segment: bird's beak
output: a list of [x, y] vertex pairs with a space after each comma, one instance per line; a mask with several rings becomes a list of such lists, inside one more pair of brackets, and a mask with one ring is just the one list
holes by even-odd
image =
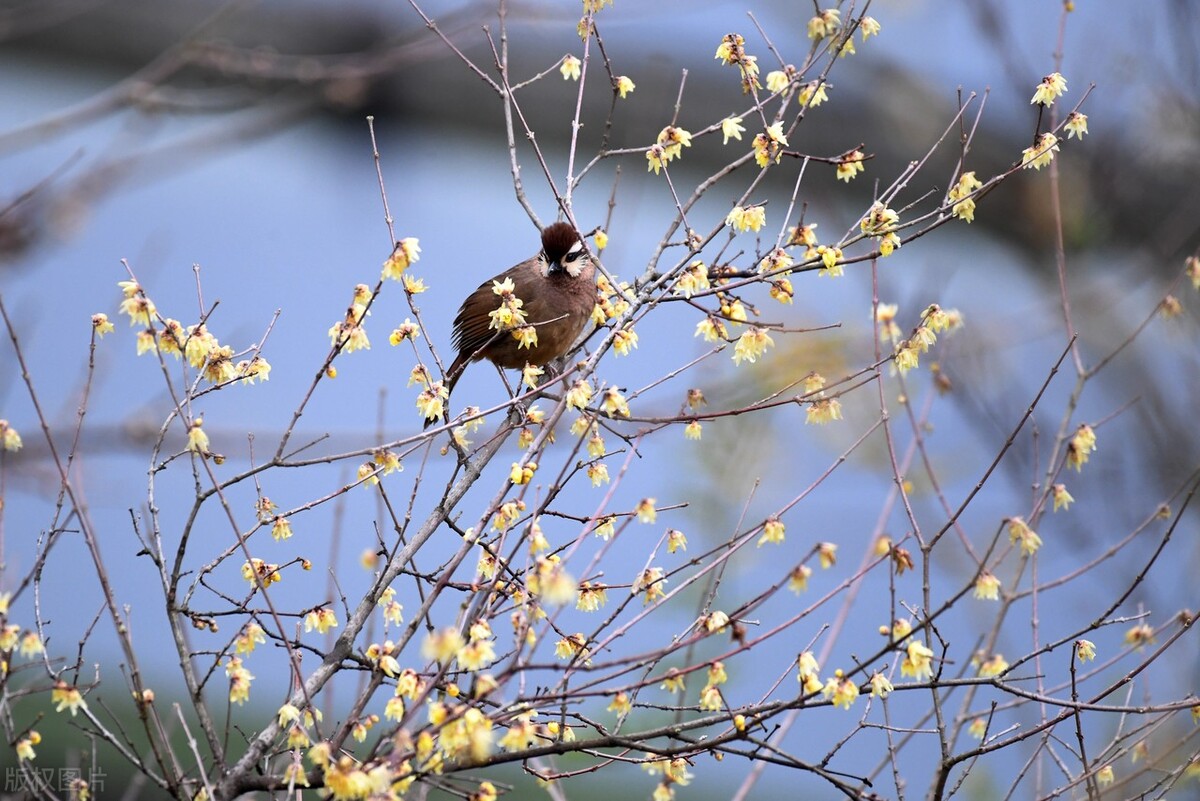
[[547, 269], [548, 273], [553, 273], [562, 271], [564, 269], [561, 263], [561, 260], [552, 260], [548, 261], [548, 265]]

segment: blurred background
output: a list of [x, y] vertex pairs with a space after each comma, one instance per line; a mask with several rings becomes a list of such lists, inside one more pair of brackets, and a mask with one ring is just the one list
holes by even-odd
[[[260, 340], [279, 311], [263, 352], [274, 367], [269, 384], [233, 388], [204, 398], [205, 428], [236, 471], [249, 465], [248, 433], [269, 454], [329, 348], [327, 329], [345, 313], [355, 283], [373, 284], [390, 247], [365, 117], [373, 116], [396, 235], [419, 237], [423, 255], [414, 270], [430, 287], [416, 299], [445, 360], [453, 312], [469, 288], [537, 251], [537, 230], [514, 197], [501, 102], [427, 27], [409, 2], [28, 1], [3, 4], [0, 26], [0, 287], [59, 446], [69, 443], [83, 391], [92, 313], [107, 312], [118, 329], [99, 344], [77, 474], [138, 641], [163, 636], [161, 591], [129, 521], [144, 518], [149, 448], [172, 405], [155, 364], [135, 356], [133, 332], [117, 314], [125, 259], [164, 315], [195, 323], [198, 275], [213, 332], [239, 350]], [[1069, 487], [1079, 504], [1043, 530], [1042, 578], [1067, 573], [1121, 539], [1179, 491], [1200, 460], [1194, 401], [1200, 394], [1195, 292], [1178, 276], [1200, 239], [1200, 7], [1187, 0], [1154, 0], [1131, 7], [1079, 0], [1061, 39], [1066, 110], [1086, 93], [1091, 134], [1059, 155], [1068, 287], [1084, 365], [1096, 365], [1152, 317], [1144, 333], [1089, 383], [1071, 422], [1097, 425], [1098, 453]], [[811, 164], [800, 197], [825, 242], [854, 226], [875, 192], [934, 146], [967, 96], [987, 100], [966, 166], [985, 178], [1015, 163], [1035, 132], [1034, 86], [1054, 68], [1061, 4], [1047, 0], [877, 1], [869, 5], [883, 32], [833, 67], [829, 103], [810, 111], [791, 146], [826, 157], [860, 146], [875, 157], [849, 186], [827, 165]], [[931, 353], [955, 388], [935, 399], [926, 369], [908, 379], [914, 407], [934, 402], [929, 454], [954, 507], [984, 473], [1066, 345], [1055, 265], [1055, 226], [1047, 173], [1021, 172], [981, 200], [974, 223], [943, 226], [880, 264], [880, 300], [897, 303], [906, 331], [929, 302], [961, 310], [968, 327]], [[700, 444], [669, 434], [635, 461], [611, 508], [630, 509], [643, 495], [686, 507], [659, 517], [704, 549], [730, 536], [744, 510], [761, 520], [819, 477], [879, 415], [875, 388], [844, 398], [847, 420], [836, 426], [804, 428], [795, 409], [707, 424]], [[723, 34], [739, 31], [766, 71], [775, 67], [755, 20], [789, 64], [804, 61], [809, 3], [619, 0], [597, 20], [612, 67], [638, 86], [616, 109], [611, 146], [645, 148], [670, 120], [686, 69], [678, 125], [695, 131], [747, 107], [734, 72], [711, 57]], [[778, 338], [773, 358], [737, 374], [723, 357], [637, 401], [635, 414], [674, 414], [688, 385], [703, 388], [712, 408], [735, 406], [815, 369], [834, 379], [872, 361], [870, 273], [863, 263], [838, 280], [797, 277], [795, 305], [782, 311], [760, 297], [763, 319], [833, 331]], [[327, 437], [312, 453], [340, 453], [415, 432], [420, 424], [407, 381], [412, 355], [387, 346], [387, 333], [411, 313], [393, 284], [371, 310], [372, 350], [341, 357], [337, 381], [324, 382], [301, 421], [296, 443]], [[845, 569], [814, 577], [814, 594], [843, 581], [880, 531], [900, 539], [909, 524], [884, 502], [893, 482], [882, 439], [875, 436], [785, 520], [795, 553], [821, 539], [839, 543]], [[23, 433], [25, 449], [3, 457], [2, 592], [31, 570], [52, 512], [59, 481], [8, 342], [0, 350], [0, 414]], [[574, 212], [583, 228], [609, 223], [605, 265], [624, 280], [641, 275], [675, 211], [668, 190], [639, 153], [600, 161], [578, 190]], [[980, 542], [1007, 516], [1025, 514], [1076, 378], [1070, 360], [962, 524]], [[357, 499], [298, 518], [296, 548], [317, 564], [309, 584], [281, 590], [284, 601], [338, 596], [328, 581], [365, 582], [359, 555], [374, 544], [378, 507]], [[81, 541], [66, 535], [49, 556], [39, 597], [54, 653], [71, 654], [101, 605]], [[508, 5], [512, 70], [521, 80], [553, 67], [566, 52], [581, 55], [578, 3], [527, 1]], [[691, 334], [698, 316], [678, 303], [645, 320], [638, 351], [603, 368], [606, 380], [636, 389], [706, 350]], [[1120, 614], [1149, 611], [1152, 626], [1197, 603], [1195, 516]], [[562, 183], [578, 86], [553, 71], [519, 98], [556, 181]], [[1047, 602], [1045, 641], [1080, 626], [1132, 578], [1134, 558], [1106, 562]], [[420, 6], [470, 59], [494, 75], [485, 28], [498, 32], [495, 3], [430, 1]], [[349, 482], [357, 462], [275, 476], [263, 491], [287, 509]], [[829, 667], [879, 646], [875, 628], [889, 620], [886, 582], [870, 586]], [[585, 97], [579, 160], [598, 151], [611, 94], [595, 59]], [[896, 205], [945, 190], [959, 156], [957, 125]], [[712, 135], [688, 148], [671, 179], [689, 189], [734, 156]], [[752, 166], [709, 193], [694, 214], [710, 229], [754, 178]], [[475, 367], [456, 390], [456, 403], [498, 404], [505, 392], [490, 367]], [[167, 526], [183, 524], [192, 490], [190, 475], [165, 476], [158, 500]], [[524, 183], [542, 221], [554, 219], [554, 201], [530, 148], [519, 143]], [[103, 694], [125, 695], [112, 640], [97, 633], [83, 661], [105, 664]], [[773, 240], [796, 176], [781, 168], [761, 188]], [[780, 673], [820, 628], [817, 621], [773, 643], [763, 657]], [[1184, 695], [1197, 679], [1197, 647], [1189, 641], [1173, 651], [1178, 684], [1157, 700]], [[773, 559], [760, 553], [729, 578], [728, 598], [750, 596]], [[915, 512], [934, 531], [946, 520], [927, 480], [913, 470]], [[173, 650], [147, 649], [145, 666], [176, 694]], [[685, 629], [694, 614], [652, 616], [639, 643]], [[964, 612], [944, 634], [964, 649], [988, 624]], [[727, 796], [745, 769], [703, 770], [713, 797]], [[604, 563], [619, 578], [641, 569], [649, 545]], [[264, 664], [253, 698], [271, 711], [282, 695]], [[510, 460], [502, 453], [495, 479], [464, 503], [465, 517], [479, 514]], [[202, 529], [214, 538], [196, 567], [233, 540], [217, 514]], [[1154, 309], [1169, 290], [1184, 302], [1181, 316], [1157, 320]], [[433, 454], [421, 507], [450, 469]], [[935, 566], [949, 580], [968, 569], [952, 551]], [[1029, 651], [1028, 630], [1016, 629], [1004, 652]], [[772, 769], [763, 788], [792, 787], [787, 771]], [[33, 596], [24, 593], [11, 614], [29, 619]], [[249, 522], [254, 488], [234, 494]], [[1114, 654], [1123, 629], [1096, 636]], [[232, 567], [217, 579], [232, 588], [241, 581]], [[761, 615], [786, 615], [791, 595]], [[987, 765], [973, 791], [987, 797]]]

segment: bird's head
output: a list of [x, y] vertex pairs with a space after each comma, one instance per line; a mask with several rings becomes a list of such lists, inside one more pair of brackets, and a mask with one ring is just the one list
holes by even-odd
[[572, 277], [577, 277], [583, 272], [589, 261], [579, 234], [568, 222], [556, 222], [542, 230], [542, 255], [545, 261], [547, 274], [552, 274], [564, 271]]

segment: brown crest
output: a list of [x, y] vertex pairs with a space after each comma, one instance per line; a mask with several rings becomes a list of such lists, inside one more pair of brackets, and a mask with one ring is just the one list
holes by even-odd
[[543, 252], [548, 262], [560, 264], [576, 243], [580, 241], [579, 235], [569, 223], [563, 222], [556, 222], [544, 228], [541, 235]]

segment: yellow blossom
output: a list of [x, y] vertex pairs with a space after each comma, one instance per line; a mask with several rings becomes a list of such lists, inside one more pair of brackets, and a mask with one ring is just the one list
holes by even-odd
[[848, 183], [858, 174], [865, 171], [864, 155], [860, 150], [855, 150], [840, 158], [836, 169], [837, 179]]
[[235, 649], [238, 654], [244, 654], [253, 652], [257, 645], [266, 642], [265, 633], [261, 626], [253, 622], [249, 622], [242, 630], [235, 641]]
[[783, 543], [785, 536], [785, 526], [777, 517], [770, 517], [765, 522], [763, 526], [763, 533], [756, 544], [760, 547], [767, 543], [776, 544]]
[[601, 407], [610, 417], [630, 417], [631, 413], [626, 399], [617, 387], [610, 387], [605, 390], [603, 399], [601, 403]]
[[819, 276], [835, 277], [840, 277], [845, 273], [842, 265], [843, 253], [841, 249], [836, 247], [821, 245], [816, 248], [816, 254], [820, 256], [823, 265], [822, 269], [818, 271]]
[[1082, 139], [1088, 132], [1088, 119], [1086, 115], [1078, 112], [1071, 112], [1068, 117], [1064, 127], [1067, 132], [1067, 139], [1075, 138]]
[[979, 676], [987, 678], [1000, 675], [1008, 669], [1009, 665], [1002, 655], [998, 654], [994, 654], [981, 664], [978, 670]]
[[933, 651], [919, 641], [915, 640], [908, 645], [905, 658], [901, 662], [901, 676], [911, 676], [918, 682], [932, 677], [933, 673], [932, 663]]
[[1068, 492], [1064, 484], [1057, 483], [1052, 486], [1053, 510], [1055, 513], [1061, 509], [1068, 510], [1071, 504], [1075, 500], [1072, 495]]
[[1042, 546], [1042, 540], [1029, 526], [1022, 517], [1017, 516], [1008, 519], [1007, 524], [1011, 542], [1018, 545], [1024, 555], [1032, 555]]
[[1054, 134], [1047, 132], [1040, 135], [1036, 144], [1024, 150], [1022, 154], [1022, 167], [1038, 170], [1050, 164], [1054, 158], [1054, 154], [1059, 151], [1058, 139]]
[[567, 392], [566, 396], [567, 406], [581, 411], [587, 407], [591, 400], [592, 396], [592, 389], [586, 380], [581, 378], [576, 381]]
[[739, 232], [751, 231], [758, 232], [765, 224], [766, 217], [765, 210], [762, 206], [746, 207], [734, 206], [727, 216], [725, 222]]
[[1112, 784], [1115, 779], [1114, 770], [1112, 765], [1103, 765], [1096, 773], [1096, 778], [1100, 786], [1106, 786]]
[[699, 441], [702, 436], [702, 426], [700, 422], [693, 419], [685, 426], [684, 432], [685, 438], [695, 441]]
[[1124, 637], [1125, 643], [1140, 651], [1147, 645], [1154, 644], [1156, 640], [1153, 628], [1147, 624], [1143, 623], [1131, 627], [1126, 633]]
[[404, 322], [398, 326], [389, 336], [389, 343], [394, 346], [398, 345], [405, 340], [415, 340], [420, 334], [420, 329], [417, 324], [406, 318]]
[[982, 740], [986, 732], [987, 722], [985, 718], [975, 718], [970, 724], [968, 730], [969, 735], [975, 739]]
[[110, 333], [114, 330], [114, 326], [109, 320], [108, 316], [102, 312], [92, 315], [91, 321], [94, 332], [98, 338], [102, 338], [105, 334]]
[[800, 565], [789, 573], [788, 588], [796, 594], [799, 594], [807, 590], [807, 582], [812, 573], [812, 569], [805, 565]]
[[686, 551], [687, 547], [687, 540], [686, 536], [683, 532], [676, 529], [671, 529], [667, 531], [667, 543], [668, 553], [675, 553], [677, 550], [682, 551]]
[[776, 70], [768, 73], [766, 77], [766, 88], [773, 93], [778, 93], [787, 88], [790, 83], [790, 78], [786, 71], [780, 70]]
[[393, 251], [383, 264], [382, 273], [382, 278], [390, 278], [399, 281], [406, 269], [413, 263], [419, 260], [420, 248], [418, 239], [414, 237], [407, 237], [396, 242]]
[[1091, 661], [1095, 659], [1096, 652], [1094, 643], [1085, 639], [1080, 639], [1075, 642], [1076, 654], [1081, 662]]
[[6, 419], [0, 419], [0, 442], [5, 450], [11, 452], [19, 451], [23, 446], [23, 441], [18, 431], [13, 427], [9, 423]]
[[802, 681], [810, 677], [815, 677], [819, 675], [819, 665], [814, 654], [807, 650], [800, 653], [797, 658], [798, 680]]
[[1089, 460], [1090, 454], [1096, 450], [1096, 437], [1093, 429], [1088, 424], [1081, 424], [1068, 444], [1067, 457], [1067, 466], [1074, 469], [1078, 472], [1082, 470], [1082, 466]]
[[843, 419], [840, 401], [835, 398], [825, 398], [813, 402], [808, 406], [806, 414], [806, 423], [825, 424], [829, 422]]
[[733, 360], [736, 365], [746, 362], [755, 363], [774, 342], [766, 330], [752, 325], [739, 337], [734, 349]]
[[666, 582], [662, 569], [657, 567], [651, 567], [642, 571], [633, 583], [631, 595], [644, 594], [644, 603], [648, 604], [664, 596]]
[[78, 688], [70, 685], [60, 679], [55, 685], [51, 693], [51, 703], [56, 704], [55, 711], [60, 713], [67, 709], [74, 718], [80, 708], [86, 709], [87, 705]]
[[982, 600], [998, 600], [1001, 583], [998, 578], [989, 572], [984, 571], [977, 579], [974, 586], [974, 598]]
[[597, 230], [594, 235], [594, 242], [597, 250], [604, 250], [607, 246], [609, 237], [606, 231], [602, 230]]
[[578, 81], [581, 76], [581, 71], [582, 61], [573, 55], [566, 55], [563, 59], [559, 70], [564, 80], [573, 80]]
[[637, 87], [629, 77], [623, 75], [615, 78], [615, 88], [620, 98], [624, 99], [630, 93]]
[[892, 683], [881, 673], [875, 672], [871, 677], [869, 681], [870, 687], [870, 695], [874, 697], [886, 698], [888, 694], [894, 690]]
[[825, 38], [833, 36], [839, 29], [841, 24], [840, 17], [840, 10], [834, 8], [822, 10], [809, 20], [807, 27], [808, 37], [816, 42]]
[[638, 347], [638, 337], [637, 333], [630, 329], [622, 329], [614, 332], [613, 347], [618, 356], [625, 356]]
[[842, 670], [838, 669], [826, 683], [823, 692], [825, 698], [832, 701], [834, 705], [848, 710], [860, 694], [858, 687], [853, 681], [845, 677]]
[[801, 90], [797, 98], [801, 107], [810, 107], [815, 108], [828, 100], [827, 90], [831, 86], [819, 80], [814, 80], [805, 85]]
[[822, 569], [829, 569], [836, 564], [836, 555], [838, 547], [835, 543], [825, 542], [820, 542], [817, 547], [817, 553]]
[[614, 712], [619, 716], [627, 715], [632, 710], [632, 702], [627, 692], [621, 691], [615, 695], [607, 708], [609, 711]]
[[650, 497], [641, 500], [634, 509], [634, 513], [637, 517], [639, 522], [646, 524], [651, 524], [656, 521], [657, 513], [655, 504], [657, 499]]
[[685, 691], [685, 681], [684, 676], [679, 674], [675, 667], [668, 670], [664, 681], [660, 685], [660, 689], [673, 693], [679, 693]]
[[305, 616], [304, 623], [304, 627], [306, 632], [314, 630], [321, 634], [327, 633], [330, 629], [339, 626], [335, 613], [331, 609], [322, 607], [308, 612]]
[[597, 487], [610, 481], [610, 478], [607, 466], [603, 463], [596, 463], [588, 467], [586, 472], [591, 482], [593, 487]]
[[881, 29], [880, 23], [872, 17], [865, 16], [860, 19], [859, 27], [862, 33], [862, 40], [865, 41], [872, 35], [878, 35]]
[[1045, 106], [1051, 106], [1055, 99], [1067, 91], [1066, 80], [1058, 71], [1044, 77], [1039, 85], [1030, 101], [1031, 104], [1039, 104]]
[[726, 118], [722, 121], [721, 126], [723, 137], [723, 145], [727, 145], [730, 138], [741, 140], [741, 135], [745, 130], [742, 124], [744, 118], [731, 116]]
[[206, 433], [202, 429], [203, 419], [198, 417], [193, 422], [188, 430], [187, 445], [187, 450], [203, 455], [209, 453], [209, 439]]

